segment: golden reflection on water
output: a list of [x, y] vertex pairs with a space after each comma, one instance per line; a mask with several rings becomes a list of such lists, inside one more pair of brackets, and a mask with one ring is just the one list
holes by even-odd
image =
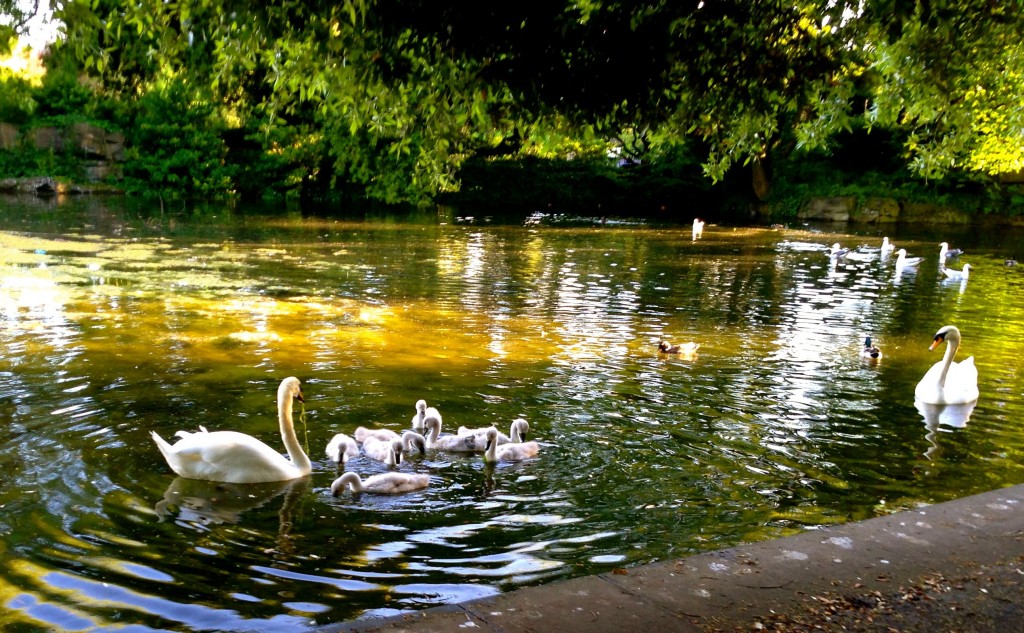
[[[1, 577], [8, 622], [39, 623], [48, 604], [60, 623], [108, 624], [109, 611], [128, 613], [149, 627], [241, 629], [272, 621], [282, 630], [458, 600], [530, 584], [868, 516], [880, 505], [904, 507], [1024, 480], [1020, 356], [1024, 349], [1023, 276], [1000, 266], [997, 249], [977, 244], [967, 288], [940, 283], [933, 266], [895, 282], [873, 236], [710, 226], [696, 242], [688, 230], [405, 225], [323, 221], [289, 217], [204, 226], [79, 228], [61, 234], [0, 230], [0, 396], [4, 403], [0, 463], [10, 475], [0, 486], [4, 562], [25, 559]], [[444, 412], [446, 430], [527, 418], [543, 449], [538, 460], [487, 468], [475, 456], [417, 455], [402, 466], [433, 477], [429, 490], [400, 498], [331, 498], [325, 489], [337, 472], [321, 453], [330, 436], [362, 424], [404, 429], [420, 396]], [[175, 479], [148, 440], [149, 430], [239, 428], [278, 446], [273, 395], [277, 380], [292, 373], [303, 379], [314, 473], [299, 489], [237, 490]], [[935, 359], [926, 349], [934, 330], [948, 322], [963, 324], [965, 353], [976, 354], [984, 397], [961, 429], [938, 426], [912, 406], [913, 383]], [[658, 354], [661, 339], [701, 343], [693, 358]], [[881, 364], [863, 365], [857, 352], [868, 334], [886, 351]], [[825, 250], [833, 241], [860, 245], [848, 261], [830, 261]], [[382, 468], [361, 457], [348, 465], [365, 476]], [[906, 236], [899, 243], [924, 253], [932, 240]]]

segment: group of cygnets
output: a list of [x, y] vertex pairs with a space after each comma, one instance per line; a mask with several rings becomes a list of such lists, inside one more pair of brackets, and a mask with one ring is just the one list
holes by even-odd
[[[459, 426], [457, 434], [441, 435], [442, 417], [436, 408], [427, 406], [426, 400], [419, 400], [411, 424], [412, 428], [401, 433], [388, 429], [368, 429], [362, 426], [357, 427], [352, 436], [342, 433], [336, 434], [327, 445], [326, 455], [343, 467], [349, 459], [358, 455], [361, 447], [366, 456], [390, 466], [397, 466], [406, 454], [416, 449], [422, 454], [430, 450], [437, 450], [462, 453], [482, 453], [485, 462], [519, 461], [536, 456], [539, 451], [538, 442], [525, 440], [529, 425], [525, 419], [516, 419], [511, 424], [509, 435], [503, 434], [493, 426], [473, 429]], [[426, 488], [429, 484], [429, 475], [388, 472], [361, 479], [355, 472], [346, 472], [332, 483], [331, 491], [336, 497], [348, 487], [355, 493], [397, 494]]]
[[[179, 476], [192, 479], [240, 484], [285, 481], [308, 476], [312, 473], [312, 463], [296, 437], [292, 411], [294, 400], [304, 402], [299, 379], [289, 376], [280, 383], [277, 396], [278, 417], [281, 435], [288, 457], [252, 436], [236, 431], [209, 431], [201, 425], [198, 431], [176, 431], [177, 440], [172, 446], [153, 430], [151, 436], [171, 469]], [[355, 439], [345, 434], [336, 434], [325, 449], [329, 457], [342, 466], [361, 450], [369, 457], [396, 466], [405, 454], [414, 449], [423, 453], [433, 450], [467, 453], [480, 452], [486, 462], [519, 461], [536, 456], [540, 449], [536, 441], [524, 441], [530, 425], [523, 419], [513, 420], [508, 437], [492, 426], [475, 429], [460, 427], [456, 435], [441, 435], [442, 420], [439, 412], [421, 400], [416, 405], [417, 412], [412, 421], [412, 429], [399, 434], [387, 429], [369, 429], [359, 426], [354, 433]], [[348, 487], [354, 491], [382, 494], [396, 494], [426, 488], [430, 481], [429, 475], [391, 472], [362, 479], [355, 472], [346, 472], [332, 483], [331, 492], [337, 496]]]

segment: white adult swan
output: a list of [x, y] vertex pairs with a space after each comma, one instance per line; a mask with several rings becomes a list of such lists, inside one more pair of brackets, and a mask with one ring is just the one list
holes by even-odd
[[339, 496], [347, 486], [355, 493], [390, 494], [398, 494], [422, 489], [428, 487], [430, 478], [427, 474], [413, 474], [393, 472], [374, 475], [362, 480], [355, 472], [346, 472], [331, 484], [331, 493], [335, 496]]
[[534, 457], [539, 453], [539, 446], [537, 442], [533, 441], [521, 443], [509, 443], [498, 445], [496, 440], [498, 431], [492, 427], [486, 431], [486, 448], [484, 454], [484, 462], [514, 461], [519, 461]]
[[358, 456], [359, 452], [358, 446], [354, 439], [344, 433], [339, 433], [334, 436], [328, 444], [325, 451], [328, 457], [334, 461], [343, 464], [353, 457]]
[[172, 447], [153, 430], [151, 435], [171, 469], [181, 477], [230, 483], [254, 483], [291, 480], [309, 475], [312, 467], [295, 434], [292, 413], [293, 399], [303, 402], [299, 379], [289, 376], [280, 383], [277, 397], [280, 432], [290, 460], [262, 442], [246, 434], [234, 431], [222, 431], [208, 432], [204, 429], [194, 433], [180, 431], [176, 434], [181, 438]]
[[945, 341], [947, 346], [943, 360], [935, 363], [916, 386], [915, 395], [916, 400], [928, 404], [937, 404], [941, 405], [969, 403], [978, 400], [979, 392], [977, 384], [978, 373], [972, 356], [959, 363], [953, 361], [956, 352], [961, 340], [960, 332], [957, 327], [950, 325], [937, 330], [929, 350], [933, 350]]

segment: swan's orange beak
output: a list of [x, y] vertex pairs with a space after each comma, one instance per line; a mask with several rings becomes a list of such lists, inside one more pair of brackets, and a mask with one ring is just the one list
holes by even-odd
[[934, 338], [933, 343], [929, 346], [929, 351], [933, 351], [937, 347], [944, 341], [945, 335], [939, 335]]

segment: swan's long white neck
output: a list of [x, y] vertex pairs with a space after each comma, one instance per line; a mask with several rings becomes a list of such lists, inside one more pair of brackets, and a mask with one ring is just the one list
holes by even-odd
[[305, 475], [310, 473], [312, 469], [312, 464], [298, 440], [295, 433], [292, 410], [294, 397], [287, 384], [283, 384], [279, 390], [278, 397], [278, 413], [280, 429], [282, 439], [293, 465]]
[[946, 334], [945, 338], [947, 343], [943, 361], [944, 363], [938, 382], [940, 388], [944, 388], [947, 375], [954, 358], [960, 342], [960, 337], [956, 332], [951, 330]]

